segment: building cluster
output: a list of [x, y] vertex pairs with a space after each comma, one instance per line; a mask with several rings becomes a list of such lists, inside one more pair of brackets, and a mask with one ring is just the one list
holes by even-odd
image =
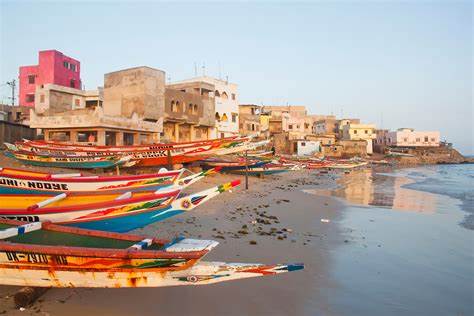
[[[144, 66], [111, 72], [104, 75], [103, 86], [93, 90], [84, 90], [80, 75], [81, 65], [79, 61], [55, 50], [39, 51], [39, 65], [19, 67], [19, 102], [21, 111], [0, 111], [3, 120], [26, 120], [28, 125], [39, 132], [45, 140], [91, 143], [99, 145], [126, 145], [156, 142], [180, 142], [211, 139], [240, 135], [272, 140], [272, 145], [277, 153], [304, 155], [315, 155], [339, 157], [352, 156], [366, 156], [374, 151], [396, 146], [439, 146], [439, 132], [417, 132], [412, 129], [403, 129], [393, 132], [377, 130], [375, 124], [362, 124], [359, 119], [339, 119], [332, 115], [310, 115], [305, 106], [283, 106], [246, 104], [239, 104], [237, 84], [207, 76], [203, 76], [167, 84], [165, 71]], [[28, 114], [24, 109], [31, 109]]]

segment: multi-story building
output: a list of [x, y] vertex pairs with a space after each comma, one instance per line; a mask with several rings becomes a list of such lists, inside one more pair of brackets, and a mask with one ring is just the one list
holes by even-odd
[[261, 106], [256, 105], [252, 104], [245, 104], [239, 105], [239, 131], [240, 135], [246, 136], [253, 135], [260, 136], [262, 130], [261, 125], [261, 121], [260, 117], [261, 111]]
[[213, 138], [220, 138], [238, 135], [239, 133], [239, 108], [237, 90], [238, 85], [227, 81], [207, 76], [203, 76], [168, 84], [167, 87], [178, 90], [185, 90], [198, 84], [206, 85], [213, 85], [214, 91], [209, 95], [214, 98], [215, 106], [215, 115], [216, 127], [213, 133]]
[[389, 147], [439, 147], [440, 143], [440, 131], [416, 131], [412, 128], [401, 128], [396, 131], [381, 130], [377, 131], [376, 135], [376, 139], [374, 141], [374, 145], [382, 147], [388, 146]]
[[350, 123], [348, 124], [344, 124], [342, 130], [342, 140], [346, 141], [349, 140], [362, 140], [366, 141], [367, 150], [367, 154], [373, 154], [372, 140], [376, 138], [375, 129], [375, 124], [362, 124]]
[[108, 73], [104, 77], [104, 89], [86, 91], [50, 84], [37, 87], [35, 111], [30, 120], [31, 127], [42, 129], [45, 140], [51, 140], [92, 143], [102, 145], [127, 145], [157, 142], [161, 140], [176, 142], [209, 139], [215, 127], [215, 111], [214, 98], [210, 95], [215, 91], [213, 86], [205, 85], [187, 90], [176, 90], [165, 85], [165, 72], [148, 67], [137, 67]]
[[327, 116], [326, 118], [320, 119], [315, 121], [313, 125], [313, 134], [320, 135], [337, 135], [338, 133], [338, 121], [337, 121], [335, 116]]
[[22, 66], [19, 69], [19, 105], [33, 107], [35, 104], [35, 97], [36, 87], [47, 84], [51, 84], [78, 89], [82, 89], [82, 84], [80, 76], [80, 62], [73, 58], [69, 57], [58, 51], [54, 50], [39, 51], [39, 61], [38, 65]]
[[360, 119], [357, 119], [352, 118], [348, 119], [341, 119], [336, 121], [336, 125], [337, 137], [340, 139], [344, 138], [343, 137], [343, 130], [344, 126], [352, 124], [360, 124]]

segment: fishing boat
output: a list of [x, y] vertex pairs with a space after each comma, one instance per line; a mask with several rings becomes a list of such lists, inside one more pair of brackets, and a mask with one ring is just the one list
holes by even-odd
[[116, 193], [160, 190], [175, 185], [186, 187], [207, 176], [215, 173], [220, 169], [216, 168], [212, 169], [185, 177], [181, 177], [185, 169], [173, 170], [169, 171], [163, 168], [158, 173], [137, 175], [105, 176], [85, 176], [80, 173], [64, 174], [53, 174], [26, 170], [7, 168], [0, 168], [0, 194], [39, 194], [56, 195], [64, 192], [70, 195], [89, 195], [109, 193]]
[[132, 156], [115, 156], [93, 157], [82, 157], [76, 156], [72, 157], [66, 156], [55, 156], [39, 155], [32, 153], [21, 151], [12, 151], [10, 150], [3, 153], [8, 157], [13, 158], [25, 164], [44, 167], [72, 168], [75, 169], [86, 169], [109, 168], [117, 166], [130, 166], [134, 164], [131, 160]]
[[252, 159], [247, 159], [240, 157], [228, 157], [224, 158], [216, 157], [211, 157], [202, 161], [207, 167], [222, 168], [222, 171], [241, 170], [247, 168], [253, 168], [260, 167], [268, 163], [268, 161], [264, 161]]
[[237, 170], [230, 170], [229, 173], [242, 175], [257, 176], [272, 175], [290, 171], [292, 170], [296, 170], [297, 167], [294, 165], [287, 165], [272, 163], [267, 163], [262, 166], [252, 168]]
[[168, 190], [162, 190], [154, 192], [128, 192], [121, 194], [82, 195], [72, 196], [62, 193], [53, 197], [45, 195], [0, 195], [0, 218], [12, 219], [30, 222], [43, 222], [48, 221], [68, 225], [92, 229], [119, 232], [124, 232], [143, 227], [147, 225], [193, 209], [223, 192], [228, 191], [239, 184], [239, 180], [221, 185], [193, 194], [179, 198], [178, 195], [181, 191], [182, 187], [172, 187]]
[[206, 254], [218, 245], [217, 241], [180, 238], [170, 241], [149, 237], [89, 230], [38, 222], [25, 224], [21, 222], [8, 220], [0, 220], [0, 284], [6, 285], [42, 287], [81, 287], [104, 288], [141, 287], [158, 287], [184, 285], [198, 285], [209, 284], [232, 280], [270, 275], [304, 269], [303, 264], [268, 265], [260, 264], [209, 262], [200, 261]]

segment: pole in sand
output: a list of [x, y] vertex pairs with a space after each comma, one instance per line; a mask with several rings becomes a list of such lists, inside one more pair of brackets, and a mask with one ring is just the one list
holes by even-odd
[[249, 170], [248, 165], [248, 152], [246, 149], [245, 154], [245, 171], [246, 169], [245, 176], [245, 189], [248, 190], [248, 174]]

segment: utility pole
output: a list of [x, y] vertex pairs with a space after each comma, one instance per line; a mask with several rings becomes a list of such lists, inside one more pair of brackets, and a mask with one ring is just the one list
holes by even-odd
[[12, 92], [12, 96], [10, 98], [12, 102], [12, 104], [10, 105], [14, 106], [15, 104], [15, 96], [16, 80], [14, 79], [11, 81], [6, 83], [11, 87]]

